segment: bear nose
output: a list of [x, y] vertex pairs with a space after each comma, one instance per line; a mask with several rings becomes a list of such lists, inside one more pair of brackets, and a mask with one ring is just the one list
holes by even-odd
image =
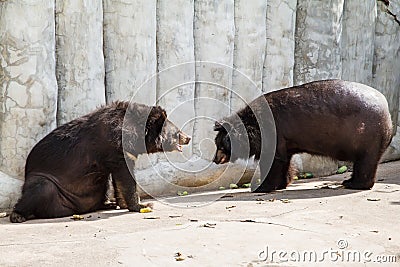
[[191, 139], [191, 137], [182, 132], [180, 132], [179, 135], [179, 142], [181, 145], [185, 145], [189, 144], [189, 143]]

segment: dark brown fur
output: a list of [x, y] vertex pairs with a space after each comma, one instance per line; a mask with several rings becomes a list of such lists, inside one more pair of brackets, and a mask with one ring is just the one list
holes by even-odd
[[[234, 136], [235, 132], [231, 130], [239, 122], [233, 117], [229, 117], [215, 124], [215, 128], [218, 132], [216, 139], [217, 150], [215, 159], [215, 163], [221, 163], [238, 158], [244, 158], [253, 156], [257, 159], [261, 159], [260, 163], [261, 177], [266, 177], [256, 191], [261, 193], [285, 188], [291, 182], [291, 177], [288, 173], [291, 158], [294, 154], [305, 152], [312, 154], [327, 156], [338, 160], [354, 162], [354, 169], [351, 179], [342, 182], [345, 187], [355, 189], [370, 189], [374, 185], [377, 166], [380, 158], [392, 139], [392, 124], [386, 99], [377, 91], [365, 85], [338, 80], [327, 80], [314, 82], [269, 93], [259, 97], [253, 101], [246, 107], [236, 114], [243, 123], [249, 136], [250, 148], [250, 154], [232, 155], [227, 147], [231, 147], [229, 135]], [[276, 149], [271, 168], [262, 162], [262, 154], [268, 154], [268, 151], [261, 151], [261, 145], [260, 126], [255, 117], [261, 117], [266, 114], [265, 103], [267, 103], [273, 115], [276, 128]]]
[[[142, 153], [153, 153], [165, 150], [169, 151], [176, 150], [178, 144], [187, 144], [190, 139], [168, 120], [165, 111], [160, 107], [151, 107], [139, 104], [130, 104], [126, 102], [115, 102], [107, 106], [104, 106], [89, 114], [58, 127], [36, 144], [28, 156], [25, 168], [25, 181], [22, 191], [22, 195], [15, 207], [10, 217], [11, 222], [22, 222], [28, 219], [37, 218], [53, 218], [85, 213], [106, 208], [105, 203], [109, 175], [112, 175], [113, 184], [117, 205], [132, 211], [138, 211], [143, 205], [139, 204], [139, 200], [136, 190], [136, 183], [129, 170], [134, 167], [134, 161], [125, 159], [123, 148], [123, 141], [129, 157], [136, 157]], [[126, 119], [124, 125], [124, 118], [127, 113]], [[123, 133], [125, 140], [122, 140]]]

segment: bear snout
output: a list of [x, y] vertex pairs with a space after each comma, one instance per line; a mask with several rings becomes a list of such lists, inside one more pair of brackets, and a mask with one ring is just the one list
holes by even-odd
[[224, 152], [223, 154], [222, 150], [217, 150], [216, 154], [215, 154], [213, 162], [217, 164], [223, 164], [228, 162], [229, 161], [228, 157]]
[[192, 138], [183, 132], [179, 132], [179, 145], [188, 145], [191, 139]]

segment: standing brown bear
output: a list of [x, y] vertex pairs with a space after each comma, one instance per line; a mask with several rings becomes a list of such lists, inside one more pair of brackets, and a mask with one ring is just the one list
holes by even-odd
[[[290, 161], [293, 154], [305, 152], [312, 154], [327, 156], [338, 160], [355, 162], [351, 179], [343, 182], [344, 187], [352, 189], [371, 189], [374, 184], [377, 166], [382, 155], [391, 141], [392, 135], [392, 123], [386, 99], [379, 91], [362, 84], [338, 80], [326, 80], [313, 82], [268, 93], [257, 98], [244, 108], [235, 114], [215, 124], [214, 130], [218, 131], [215, 141], [217, 148], [214, 162], [220, 164], [240, 158], [247, 158], [254, 155], [259, 162], [262, 181], [258, 188], [252, 184], [252, 190], [256, 192], [268, 192], [279, 189], [284, 189], [291, 182]], [[268, 127], [274, 127], [274, 123], [276, 128], [276, 146], [270, 139], [275, 137], [260, 134]], [[268, 155], [275, 150], [272, 165], [268, 164]], [[248, 150], [241, 148], [241, 143], [249, 143]], [[234, 143], [237, 147], [236, 151], [230, 150]], [[239, 125], [244, 125], [241, 130]]]
[[113, 185], [117, 203], [122, 208], [127, 208], [131, 211], [139, 211], [144, 205], [139, 204], [139, 198], [136, 189], [136, 182], [129, 169], [133, 170], [134, 162], [128, 158], [136, 157], [142, 153], [151, 153], [176, 150], [181, 151], [181, 145], [189, 144], [190, 138], [168, 120], [166, 112], [159, 106], [152, 107], [140, 104], [131, 104], [127, 102], [115, 102], [107, 106], [104, 106], [89, 114], [58, 127], [36, 144], [28, 156], [25, 168], [25, 182], [22, 189], [22, 195], [10, 216], [11, 222], [23, 222], [28, 219], [39, 218], [53, 218], [85, 213], [105, 208], [106, 195], [109, 175], [112, 175]]

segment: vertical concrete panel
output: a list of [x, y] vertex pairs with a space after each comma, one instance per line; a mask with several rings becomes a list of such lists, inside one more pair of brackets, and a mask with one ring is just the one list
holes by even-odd
[[[211, 64], [203, 62], [199, 62], [196, 66], [196, 99], [195, 104], [196, 118], [193, 139], [193, 148], [195, 153], [209, 160], [212, 159], [214, 152], [214, 142], [213, 121], [230, 114], [230, 103], [231, 95], [233, 58], [234, 40], [234, 0], [228, 0], [219, 1], [209, 0], [196, 0], [195, 5], [194, 32], [195, 48], [195, 55], [196, 61], [208, 61], [217, 63], [219, 64]], [[210, 84], [206, 82], [211, 82], [216, 84]]]
[[377, 18], [375, 30], [375, 43], [373, 69], [373, 86], [384, 94], [388, 101], [393, 123], [394, 134], [395, 134], [389, 147], [383, 157], [383, 161], [390, 160], [395, 160], [400, 158], [400, 135], [399, 131], [400, 127], [399, 108], [400, 80], [400, 76], [399, 72], [400, 66], [400, 25], [399, 21], [400, 13], [400, 1], [396, 0], [397, 1], [390, 1], [389, 7], [380, 1], [377, 4]]
[[341, 58], [342, 17], [344, 0], [329, 0], [325, 1], [303, 0], [299, 0], [297, 5], [296, 26], [295, 58], [294, 81], [295, 85], [318, 80], [333, 78], [341, 78], [342, 69]]
[[57, 116], [58, 124], [62, 124], [85, 114], [93, 110], [105, 102], [104, 68], [103, 45], [103, 10], [101, 1], [79, 0], [56, 0], [56, 52], [57, 60], [56, 69], [58, 86], [59, 90], [58, 95], [58, 105]]
[[0, 170], [9, 175], [22, 178], [23, 175], [26, 157], [33, 145], [56, 126], [57, 85], [55, 74], [55, 21], [54, 16], [55, 12], [54, 1], [33, 0], [29, 1], [0, 1], [0, 114]]
[[377, 18], [375, 32], [375, 44], [373, 70], [373, 86], [378, 90], [383, 93], [388, 101], [394, 127], [396, 130], [396, 125], [399, 107], [400, 75], [400, 25], [394, 18], [394, 16], [388, 13], [387, 7], [383, 2], [379, 1], [378, 6]]
[[[169, 119], [172, 121], [186, 133], [193, 136], [193, 119], [195, 116], [194, 106], [195, 80], [194, 45], [193, 29], [194, 7], [194, 0], [159, 0], [157, 3], [157, 48], [158, 70], [159, 71], [157, 83], [157, 103], [166, 109]], [[185, 147], [184, 153], [191, 151], [191, 148]]]
[[372, 81], [372, 71], [375, 34], [376, 6], [376, 0], [365, 0], [361, 6], [359, 0], [346, 0], [344, 4], [343, 21], [342, 50], [341, 54], [342, 60], [342, 79], [371, 85]]
[[250, 1], [240, 0], [235, 0], [235, 16], [234, 20], [235, 26], [234, 52], [233, 65], [235, 70], [233, 74], [233, 90], [231, 103], [232, 111], [235, 112], [261, 94], [262, 86], [263, 67], [265, 54], [266, 36], [266, 19], [267, 1], [263, 0]]
[[293, 86], [293, 80], [294, 57], [295, 41], [296, 8], [297, 0], [268, 0], [266, 33], [267, 35], [266, 52], [265, 56], [263, 80], [263, 91], [267, 92], [278, 89]]
[[113, 0], [103, 0], [104, 18], [104, 46], [106, 81], [106, 94], [107, 102], [118, 100], [129, 100], [134, 96], [133, 101], [150, 105], [155, 104], [156, 96], [156, 84], [153, 79], [150, 83], [144, 83], [155, 74], [157, 69], [156, 50], [156, 0], [137, 0], [133, 1]]

